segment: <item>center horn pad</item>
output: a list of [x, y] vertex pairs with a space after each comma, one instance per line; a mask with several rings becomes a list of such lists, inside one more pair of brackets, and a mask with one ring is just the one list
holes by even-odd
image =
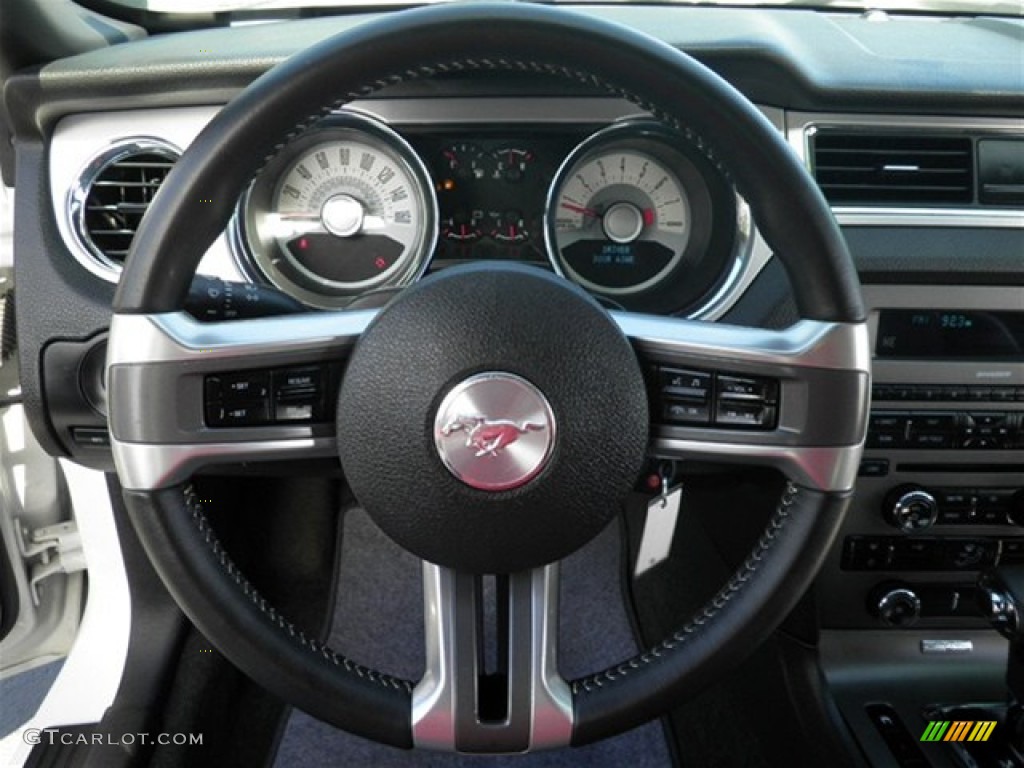
[[648, 439], [648, 403], [643, 376], [629, 342], [598, 303], [579, 288], [545, 271], [513, 264], [476, 264], [446, 269], [409, 288], [384, 309], [363, 335], [349, 359], [338, 401], [337, 434], [340, 460], [354, 494], [380, 527], [401, 546], [429, 562], [475, 573], [509, 573], [546, 564], [567, 556], [595, 536], [614, 517], [641, 470]]

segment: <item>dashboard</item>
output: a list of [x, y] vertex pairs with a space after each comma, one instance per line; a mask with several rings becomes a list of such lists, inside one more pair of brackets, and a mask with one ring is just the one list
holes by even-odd
[[[262, 168], [241, 198], [225, 240], [210, 253], [202, 271], [228, 279], [242, 279], [274, 287], [311, 308], [378, 305], [428, 271], [474, 260], [510, 260], [543, 266], [582, 286], [609, 307], [701, 317], [720, 311], [767, 260], [763, 247], [755, 247], [749, 211], [722, 174], [685, 138], [611, 100], [590, 100], [567, 121], [549, 114], [537, 119], [516, 119], [522, 103], [506, 100], [491, 104], [493, 123], [458, 123], [459, 109], [469, 118], [480, 102], [449, 102], [448, 126], [432, 125], [415, 116], [427, 103], [357, 103], [328, 117], [288, 145]], [[54, 141], [53, 190], [67, 242], [82, 265], [99, 276], [116, 281], [128, 245], [115, 237], [131, 232], [180, 151], [213, 113], [180, 109], [153, 115], [152, 126], [138, 113], [130, 118], [133, 134], [108, 141], [121, 115], [62, 122]], [[225, 249], [234, 268], [224, 264]], [[412, 119], [393, 116], [406, 110]]]
[[[998, 562], [1024, 562], [1024, 158], [1024, 75], [1019, 66], [1021, 21], [783, 11], [637, 7], [582, 10], [631, 24], [697, 56], [747, 95], [816, 177], [844, 233], [865, 290], [874, 355], [874, 408], [856, 498], [817, 584], [823, 665], [845, 719], [873, 764], [895, 765], [865, 703], [889, 700], [906, 721], [921, 707], [917, 697], [950, 695], [943, 685], [968, 667], [988, 693], [999, 691], [1004, 651], [973, 607], [972, 585], [979, 570]], [[528, 83], [511, 76], [475, 82], [455, 77], [396, 87], [333, 112], [266, 162], [235, 206], [235, 218], [204, 255], [199, 273], [232, 284], [264, 286], [283, 293], [309, 310], [377, 306], [426, 273], [469, 261], [511, 260], [546, 268], [583, 287], [608, 307], [762, 327], [783, 327], [797, 317], [786, 279], [741, 192], [684, 137], [670, 132], [634, 105], [575, 86]], [[288, 22], [288, 37], [261, 25], [174, 35], [75, 57], [8, 84], [7, 102], [24, 107], [19, 113], [17, 277], [25, 398], [35, 431], [49, 451], [110, 470], [100, 364], [112, 297], [137, 222], [174, 163], [226, 100], [275, 61], [362, 18]], [[957, 642], [968, 661], [956, 670], [920, 650], [923, 641]], [[932, 687], [893, 692], [893, 657]], [[188, 47], [223, 51], [200, 76]]]

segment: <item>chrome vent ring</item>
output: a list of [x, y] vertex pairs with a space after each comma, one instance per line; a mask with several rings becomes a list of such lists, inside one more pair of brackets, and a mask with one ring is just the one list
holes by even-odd
[[106, 148], [89, 161], [76, 178], [76, 182], [68, 194], [67, 215], [75, 241], [74, 253], [79, 262], [91, 272], [112, 282], [117, 281], [140, 222], [153, 198], [182, 152], [165, 141], [147, 138], [133, 138], [120, 141]]

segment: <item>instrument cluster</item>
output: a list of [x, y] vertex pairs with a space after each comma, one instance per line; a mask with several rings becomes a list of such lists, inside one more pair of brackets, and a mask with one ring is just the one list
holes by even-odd
[[742, 202], [722, 175], [681, 136], [650, 120], [622, 121], [603, 128], [563, 124], [532, 130], [407, 128], [400, 134], [377, 119], [354, 113], [336, 114], [288, 145], [260, 173], [241, 200], [233, 227], [240, 265], [255, 279], [268, 282], [312, 307], [334, 308], [386, 299], [427, 272], [461, 262], [492, 259], [536, 262], [582, 286], [609, 306], [649, 312], [692, 314], [731, 276], [744, 256]]

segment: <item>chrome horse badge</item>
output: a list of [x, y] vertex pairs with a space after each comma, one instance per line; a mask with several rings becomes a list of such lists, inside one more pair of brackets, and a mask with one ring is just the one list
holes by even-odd
[[515, 442], [520, 436], [533, 431], [545, 430], [546, 425], [527, 421], [518, 423], [507, 419], [490, 420], [480, 415], [465, 416], [460, 414], [444, 426], [441, 431], [446, 437], [458, 431], [464, 431], [466, 435], [465, 446], [475, 450], [475, 457], [489, 456], [494, 457], [507, 446]]
[[533, 383], [515, 374], [499, 371], [491, 371], [473, 375], [456, 384], [442, 399], [434, 418], [434, 441], [438, 456], [447, 470], [462, 482], [478, 490], [499, 491], [519, 487], [537, 476], [547, 465], [553, 451], [557, 430], [554, 414], [545, 396]]

